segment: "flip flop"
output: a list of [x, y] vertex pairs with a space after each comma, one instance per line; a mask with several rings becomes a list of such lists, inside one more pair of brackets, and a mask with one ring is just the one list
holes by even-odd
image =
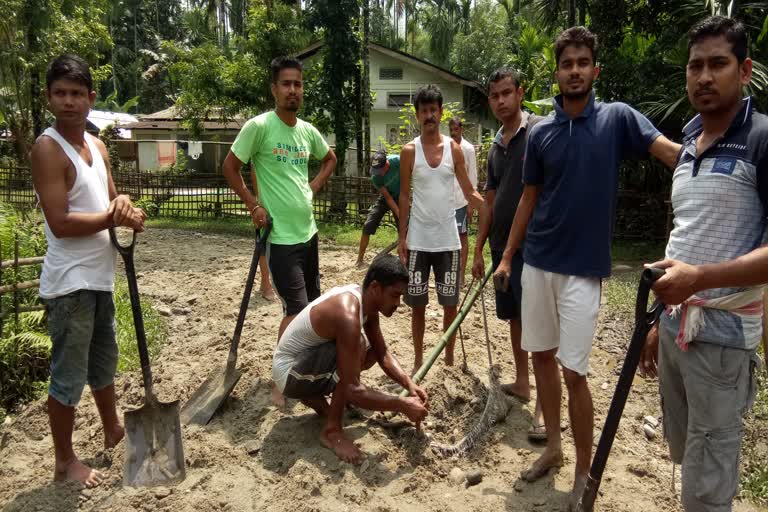
[[547, 441], [547, 435], [546, 426], [543, 424], [537, 424], [533, 421], [527, 433], [527, 436], [530, 441], [536, 442]]

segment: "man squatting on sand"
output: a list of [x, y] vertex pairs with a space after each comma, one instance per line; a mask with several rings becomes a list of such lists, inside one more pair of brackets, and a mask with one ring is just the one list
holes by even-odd
[[[279, 340], [273, 359], [272, 373], [275, 384], [284, 396], [300, 400], [326, 419], [320, 437], [321, 443], [333, 451], [342, 460], [353, 463], [362, 462], [362, 453], [356, 444], [344, 435], [342, 425], [343, 413], [347, 404], [374, 411], [395, 411], [405, 415], [418, 426], [427, 414], [427, 395], [401, 368], [395, 357], [388, 349], [380, 327], [380, 313], [388, 318], [393, 315], [408, 284], [408, 272], [396, 256], [382, 255], [372, 261], [361, 287], [355, 284], [333, 288], [312, 302], [298, 314], [288, 326]], [[404, 398], [380, 392], [363, 385], [360, 380], [361, 372], [372, 367], [377, 362], [386, 375], [409, 392], [411, 396]], [[325, 398], [331, 396], [330, 404]]]

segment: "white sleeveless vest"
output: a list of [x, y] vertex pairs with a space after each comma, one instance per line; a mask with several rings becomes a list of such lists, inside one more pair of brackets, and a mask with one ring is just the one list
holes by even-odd
[[[316, 305], [342, 293], [352, 293], [357, 299], [360, 305], [359, 314], [361, 328], [364, 324], [366, 319], [363, 315], [362, 298], [362, 289], [360, 285], [353, 284], [333, 288], [306, 306], [289, 324], [279, 341], [273, 355], [272, 378], [277, 388], [282, 392], [285, 387], [287, 379], [297, 357], [306, 350], [333, 341], [318, 336], [312, 326], [310, 316], [311, 311]], [[361, 339], [367, 340], [361, 330]]]
[[461, 246], [455, 219], [454, 188], [455, 175], [450, 138], [443, 135], [443, 153], [439, 165], [433, 168], [428, 164], [420, 138], [414, 139], [415, 155], [412, 177], [413, 202], [407, 236], [407, 246], [409, 250], [417, 250], [427, 252], [437, 252], [459, 250]]
[[[104, 230], [89, 236], [66, 238], [56, 238], [45, 219], [45, 232], [48, 248], [44, 260], [40, 283], [39, 295], [47, 300], [82, 289], [98, 291], [113, 291], [116, 253], [110, 242], [108, 231]], [[105, 212], [110, 204], [106, 166], [100, 152], [90, 134], [85, 133], [85, 138], [92, 157], [93, 166], [89, 166], [77, 152], [53, 127], [48, 127], [43, 134], [51, 138], [59, 144], [73, 164], [76, 172], [75, 183], [67, 195], [69, 212], [92, 213]]]

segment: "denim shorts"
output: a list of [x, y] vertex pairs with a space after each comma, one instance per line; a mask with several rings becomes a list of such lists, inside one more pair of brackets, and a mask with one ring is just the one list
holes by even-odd
[[118, 361], [118, 349], [116, 341], [115, 312], [113, 297], [111, 292], [84, 290], [80, 290], [52, 299], [44, 299], [48, 316], [48, 331], [52, 341], [49, 395], [62, 404], [68, 406], [76, 406], [79, 401], [86, 382], [94, 390], [99, 390], [113, 383]]

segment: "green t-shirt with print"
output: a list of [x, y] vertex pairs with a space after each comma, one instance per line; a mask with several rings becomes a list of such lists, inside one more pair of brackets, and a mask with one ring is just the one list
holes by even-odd
[[283, 122], [273, 110], [248, 120], [240, 131], [231, 148], [232, 153], [243, 163], [252, 161], [257, 178], [260, 201], [269, 213], [273, 221], [270, 242], [283, 245], [293, 245], [306, 242], [317, 233], [312, 204], [313, 195], [308, 180], [308, 163], [310, 155], [318, 159], [323, 159], [329, 151], [329, 146], [317, 129], [300, 118], [292, 128]]
[[387, 159], [390, 165], [386, 174], [382, 176], [372, 175], [372, 183], [378, 191], [381, 187], [385, 187], [394, 200], [398, 200], [400, 191], [400, 159], [399, 155], [389, 155]]

